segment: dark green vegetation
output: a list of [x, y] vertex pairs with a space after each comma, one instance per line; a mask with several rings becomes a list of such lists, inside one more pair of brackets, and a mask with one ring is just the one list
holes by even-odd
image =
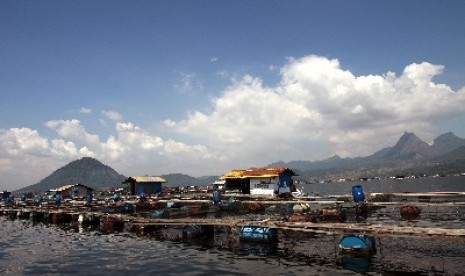
[[[298, 173], [297, 179], [312, 183], [322, 179], [335, 181], [342, 178], [347, 179], [398, 176], [448, 175], [465, 172], [465, 140], [450, 132], [441, 135], [435, 139], [431, 146], [412, 133], [404, 133], [397, 143], [392, 147], [382, 149], [367, 157], [345, 158], [335, 156], [319, 161], [301, 161], [277, 162], [269, 165], [269, 167], [283, 166], [290, 168]], [[89, 157], [84, 158], [74, 161], [59, 169], [36, 184], [14, 191], [18, 193], [33, 192], [44, 192], [63, 185], [78, 183], [92, 187], [97, 190], [102, 190], [127, 187], [121, 183], [128, 177], [120, 174], [108, 166], [103, 164], [97, 160]], [[177, 186], [206, 186], [217, 180], [219, 176], [211, 176], [195, 178], [184, 174], [177, 173], [175, 174], [161, 175], [167, 182], [166, 186], [170, 187]]]

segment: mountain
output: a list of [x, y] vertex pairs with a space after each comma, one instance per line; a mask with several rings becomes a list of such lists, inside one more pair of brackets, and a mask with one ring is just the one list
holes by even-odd
[[465, 159], [465, 146], [461, 146], [461, 147], [454, 149], [447, 153], [437, 157], [437, 158], [434, 159], [439, 162], [446, 162], [459, 161], [463, 162]]
[[420, 139], [413, 133], [405, 132], [400, 138], [398, 142], [391, 148], [389, 150], [382, 158], [390, 159], [405, 160], [413, 159], [417, 160], [425, 157], [434, 156], [435, 154], [434, 148], [433, 148], [425, 142]]
[[369, 156], [364, 157], [346, 158], [342, 158], [335, 156], [319, 161], [297, 161], [283, 162], [281, 161], [270, 164], [269, 166], [283, 166], [288, 167], [296, 171], [299, 175], [301, 179], [328, 178], [333, 179], [372, 176], [388, 176], [412, 173], [424, 174], [437, 173], [456, 173], [465, 171], [465, 139], [461, 138], [450, 132], [438, 136], [431, 145], [423, 141], [413, 133], [405, 132], [400, 138], [394, 146], [381, 149]]
[[[398, 174], [417, 173], [435, 174], [465, 172], [465, 139], [458, 137], [451, 132], [442, 134], [435, 139], [433, 144], [429, 145], [412, 133], [405, 132], [394, 146], [382, 149], [367, 157], [343, 158], [336, 155], [320, 161], [294, 161], [286, 162], [280, 161], [271, 164], [267, 167], [288, 167], [294, 170], [299, 175], [296, 179], [306, 180], [318, 178], [328, 178], [332, 179], [377, 176], [390, 176]], [[79, 183], [93, 188], [97, 190], [125, 187], [122, 183], [127, 177], [120, 174], [110, 167], [93, 158], [83, 157], [60, 168], [36, 184], [19, 189], [14, 193], [44, 192], [54, 188], [69, 184]], [[160, 176], [167, 180], [166, 186], [204, 186], [209, 185], [219, 178], [216, 176], [208, 176], [196, 178], [185, 174], [175, 173]]]
[[[47, 177], [36, 184], [19, 189], [14, 193], [42, 193], [54, 188], [69, 184], [79, 183], [93, 188], [97, 190], [106, 190], [114, 188], [118, 188], [127, 187], [121, 183], [128, 177], [120, 174], [110, 167], [93, 158], [85, 157], [78, 160], [73, 161], [55, 171]], [[216, 176], [207, 176], [196, 178], [183, 174], [176, 173], [163, 175], [161, 177], [167, 180], [166, 186], [172, 187], [175, 186], [204, 186], [209, 185], [219, 178]]]
[[461, 147], [465, 147], [465, 139], [458, 137], [454, 134], [452, 132], [448, 132], [443, 134], [439, 136], [434, 140], [433, 147], [439, 156], [440, 155], [445, 154], [450, 152]]
[[218, 176], [207, 176], [196, 178], [188, 175], [177, 173], [173, 173], [175, 174], [168, 174], [160, 176], [166, 180], [167, 180], [166, 186], [171, 187], [193, 186], [206, 186], [211, 184], [216, 180], [218, 180]]
[[71, 162], [55, 171], [47, 177], [36, 184], [25, 187], [14, 192], [21, 193], [30, 192], [35, 193], [39, 193], [47, 191], [54, 188], [69, 184], [74, 184], [78, 183], [100, 190], [111, 188], [123, 187], [122, 183], [126, 178], [126, 177], [118, 173], [110, 167], [91, 157], [85, 157]]

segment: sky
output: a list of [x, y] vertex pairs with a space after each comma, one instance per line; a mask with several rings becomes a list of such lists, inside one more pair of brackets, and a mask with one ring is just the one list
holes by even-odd
[[429, 144], [440, 134], [450, 131], [465, 139], [465, 1], [415, 0], [403, 1], [267, 0], [129, 1], [113, 0], [43, 1], [1, 0], [0, 6], [0, 190], [13, 190], [36, 183], [67, 163], [89, 155], [127, 176], [184, 173], [192, 176], [221, 175], [230, 170], [264, 166], [277, 161], [320, 160], [336, 155], [343, 157], [368, 156], [382, 148], [394, 145], [404, 132], [412, 132]]

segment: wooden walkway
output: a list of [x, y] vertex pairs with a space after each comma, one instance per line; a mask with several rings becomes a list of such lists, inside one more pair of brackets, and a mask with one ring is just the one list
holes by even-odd
[[342, 223], [322, 222], [318, 223], [306, 222], [293, 222], [265, 220], [246, 220], [239, 218], [205, 219], [139, 219], [123, 215], [115, 217], [138, 226], [146, 227], [149, 226], [172, 226], [203, 225], [233, 227], [250, 226], [275, 228], [279, 229], [333, 235], [365, 234], [375, 237], [399, 236], [421, 238], [448, 240], [465, 240], [465, 229], [456, 229], [433, 227], [428, 227], [404, 226], [381, 223]]
[[[108, 213], [97, 209], [105, 206], [97, 206], [93, 203], [92, 207], [86, 206], [48, 206], [44, 207], [32, 206], [0, 207], [0, 215], [17, 212], [24, 214], [34, 212], [46, 214], [62, 214], [73, 217], [73, 222], [81, 215], [96, 217], [100, 221], [111, 220], [143, 228], [149, 228], [153, 226], [174, 226], [203, 225], [229, 227], [253, 226], [275, 228], [287, 231], [296, 231], [334, 235], [364, 234], [376, 237], [396, 236], [435, 239], [456, 239], [465, 240], [465, 226], [459, 229], [435, 227], [423, 227], [415, 226], [413, 222], [404, 221], [388, 222], [370, 220], [372, 223], [362, 223], [346, 222], [342, 223], [326, 222], [291, 222], [283, 220], [277, 220], [275, 216], [269, 216], [269, 219], [255, 220], [246, 215], [222, 215], [222, 218], [215, 218], [214, 214], [219, 212], [211, 210], [204, 212], [208, 218], [197, 218], [188, 216], [168, 218], [148, 218], [139, 213], [129, 214]], [[323, 199], [296, 198], [291, 200], [263, 200], [243, 199], [239, 201], [244, 204], [279, 205], [289, 205], [304, 204], [310, 206], [311, 211], [330, 206], [334, 207], [339, 204], [350, 206], [353, 202]], [[429, 206], [448, 207], [460, 207], [465, 206], [465, 201], [443, 202], [366, 202], [367, 207], [399, 207], [403, 205], [410, 204], [421, 207]], [[202, 204], [211, 203], [211, 200], [181, 199], [162, 199], [157, 202], [164, 203], [171, 201], [177, 201], [186, 204]], [[452, 197], [463, 196], [463, 193], [430, 193], [426, 196], [439, 197]], [[418, 197], [426, 194], [398, 194], [394, 196], [406, 196]], [[465, 225], [465, 221], [458, 219], [456, 226]]]

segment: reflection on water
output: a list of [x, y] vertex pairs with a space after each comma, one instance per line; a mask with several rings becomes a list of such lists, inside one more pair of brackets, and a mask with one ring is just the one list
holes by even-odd
[[338, 244], [342, 237], [304, 233], [290, 236], [280, 232], [280, 242], [274, 244], [242, 242], [235, 247], [228, 244], [222, 232], [218, 230], [214, 237], [203, 239], [194, 239], [175, 241], [160, 241], [154, 236], [138, 236], [128, 233], [102, 234], [95, 229], [41, 224], [33, 225], [27, 220], [8, 220], [4, 217], [0, 217], [1, 228], [0, 233], [0, 274], [25, 275], [42, 275], [75, 273], [92, 275], [137, 273], [143, 275], [154, 273], [168, 275], [203, 275], [207, 274], [236, 275], [264, 274], [269, 275], [306, 275], [310, 274], [329, 275], [374, 272], [385, 274], [414, 272], [428, 274], [435, 273], [453, 275], [460, 275], [463, 270], [463, 260], [465, 256], [465, 241], [440, 241], [391, 237], [374, 239], [376, 246], [376, 251], [373, 256], [364, 257], [341, 254], [338, 249]]
[[361, 273], [365, 273], [369, 271], [369, 268], [371, 264], [371, 259], [368, 257], [361, 257], [346, 255], [345, 255], [341, 257], [340, 261], [343, 268], [354, 272]]

